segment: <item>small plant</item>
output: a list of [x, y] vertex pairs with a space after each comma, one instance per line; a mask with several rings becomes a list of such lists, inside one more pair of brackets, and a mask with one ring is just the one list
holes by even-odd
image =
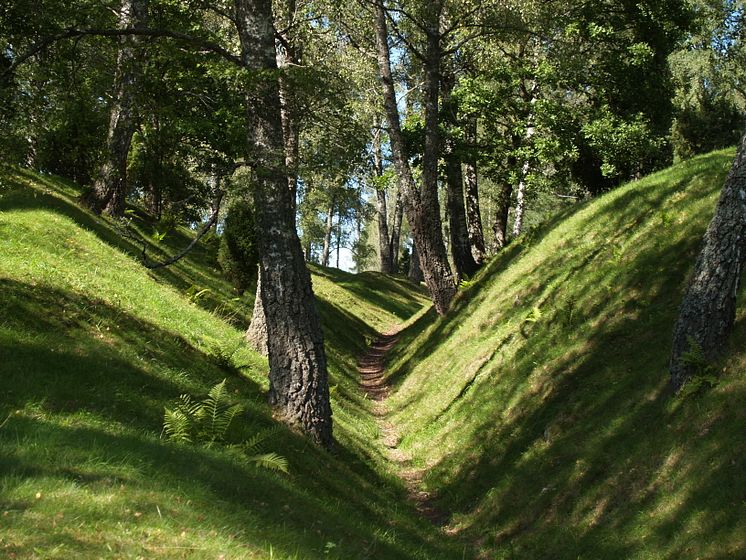
[[208, 346], [207, 355], [214, 364], [224, 370], [232, 370], [234, 367], [233, 357], [243, 344], [243, 339], [241, 338], [234, 344], [214, 342]]
[[708, 361], [700, 345], [692, 336], [688, 336], [689, 350], [681, 355], [681, 361], [691, 369], [692, 373], [691, 377], [686, 381], [679, 391], [678, 396], [682, 400], [692, 395], [697, 394], [703, 390], [714, 387], [718, 384], [715, 367]]
[[165, 408], [164, 417], [164, 431], [169, 440], [196, 443], [202, 443], [210, 447], [216, 442], [224, 441], [225, 435], [233, 419], [244, 410], [240, 404], [231, 404], [228, 400], [228, 393], [226, 389], [226, 379], [214, 386], [209, 392], [207, 398], [200, 402], [195, 402], [189, 394], [182, 394], [172, 408]]
[[185, 294], [190, 303], [196, 303], [202, 298], [212, 291], [208, 288], [202, 288], [196, 285], [192, 285], [186, 290]]
[[[171, 408], [165, 407], [163, 432], [169, 440], [204, 445], [209, 448], [215, 444], [225, 442], [226, 433], [235, 418], [243, 412], [243, 406], [229, 402], [225, 379], [209, 391], [207, 398], [196, 403], [190, 395], [182, 394]], [[262, 444], [278, 432], [279, 426], [258, 431], [245, 443], [229, 446], [241, 452], [250, 463], [265, 469], [288, 473], [288, 463], [286, 458], [274, 452], [263, 452]]]

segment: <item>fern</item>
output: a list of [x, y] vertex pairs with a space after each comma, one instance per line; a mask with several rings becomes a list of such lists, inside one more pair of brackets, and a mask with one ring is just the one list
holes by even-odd
[[692, 373], [691, 377], [686, 381], [679, 391], [678, 398], [682, 400], [707, 388], [714, 388], [718, 383], [718, 379], [716, 375], [716, 368], [708, 361], [700, 344], [692, 336], [688, 336], [689, 350], [683, 353], [680, 360], [685, 364], [691, 367]]
[[247, 458], [249, 462], [259, 467], [274, 471], [282, 472], [288, 475], [288, 462], [286, 458], [273, 452], [249, 456]]
[[[165, 407], [163, 432], [169, 440], [187, 443], [200, 443], [209, 448], [215, 444], [224, 442], [226, 434], [234, 419], [244, 411], [240, 404], [231, 404], [225, 378], [222, 382], [212, 387], [203, 401], [195, 402], [188, 394], [182, 394], [172, 407]], [[288, 473], [288, 460], [275, 452], [264, 452], [261, 444], [279, 432], [280, 427], [276, 426], [258, 432], [241, 444], [228, 447], [240, 451], [248, 462], [264, 469]]]
[[168, 438], [176, 441], [205, 443], [209, 447], [217, 441], [223, 441], [230, 425], [235, 417], [243, 411], [243, 407], [238, 404], [229, 404], [228, 399], [228, 394], [225, 379], [210, 390], [206, 399], [200, 402], [193, 402], [191, 396], [182, 394], [172, 408], [166, 408], [164, 414], [164, 431]]

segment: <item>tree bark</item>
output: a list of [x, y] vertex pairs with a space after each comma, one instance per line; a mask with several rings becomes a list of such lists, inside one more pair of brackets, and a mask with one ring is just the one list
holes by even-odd
[[[282, 43], [276, 54], [278, 68], [282, 69], [279, 78], [279, 91], [283, 137], [285, 145], [285, 160], [288, 178], [288, 185], [291, 195], [292, 214], [295, 220], [297, 209], [297, 193], [298, 171], [300, 157], [299, 152], [299, 131], [297, 113], [292, 94], [292, 86], [286, 73], [288, 68], [301, 63], [302, 47], [290, 31], [286, 31], [282, 36]], [[296, 0], [287, 0], [286, 8], [281, 27], [292, 30], [295, 17], [296, 5]]]
[[[477, 167], [476, 158], [470, 150], [470, 154], [464, 163], [464, 171], [466, 203], [467, 226], [472, 255], [476, 265], [481, 266], [484, 262], [486, 251], [479, 199]], [[472, 151], [476, 143], [477, 139], [477, 122], [476, 117], [468, 117], [466, 125], [466, 141]]]
[[419, 253], [418, 253], [416, 244], [413, 243], [412, 248], [412, 252], [410, 258], [410, 267], [408, 273], [408, 277], [410, 281], [414, 283], [419, 285], [424, 279], [420, 262]]
[[[114, 84], [114, 93], [110, 111], [110, 116], [105, 155], [105, 159], [92, 188], [84, 198], [84, 202], [96, 213], [105, 213], [114, 216], [123, 216], [128, 192], [127, 175], [127, 161], [133, 135], [136, 129], [134, 100], [138, 73], [137, 46], [142, 40], [136, 35], [124, 35], [119, 40], [119, 47]], [[122, 0], [119, 15], [119, 27], [123, 29], [136, 28], [144, 28], [146, 21], [148, 4], [147, 0]]]
[[245, 334], [245, 340], [251, 347], [264, 356], [268, 356], [268, 344], [267, 323], [261, 296], [261, 267], [257, 275], [257, 285], [256, 294], [251, 321], [248, 329]]
[[[438, 111], [438, 92], [440, 51], [436, 17], [430, 22], [424, 92], [425, 126], [426, 134], [423, 164], [423, 187], [421, 191], [416, 188], [408, 159], [402, 134], [391, 69], [385, 8], [379, 3], [375, 3], [375, 24], [379, 70], [384, 92], [384, 102], [388, 123], [393, 157], [408, 219], [419, 254], [424, 276], [437, 312], [442, 315], [446, 313], [455, 294], [456, 288], [443, 241], [437, 190], [437, 167], [439, 152]], [[429, 8], [437, 17], [440, 13], [440, 2]]]
[[697, 259], [682, 302], [674, 331], [670, 368], [672, 386], [677, 390], [695, 373], [698, 365], [684, 359], [686, 354], [698, 348], [707, 362], [711, 362], [720, 356], [734, 325], [737, 293], [746, 255], [746, 135], [743, 136], [739, 150], [725, 183], [712, 220], [705, 234], [702, 248]]
[[[305, 265], [301, 245], [296, 231], [287, 176], [279, 94], [277, 81], [270, 77], [263, 80], [255, 80], [247, 93], [247, 157], [256, 177], [254, 193], [256, 207], [261, 274], [261, 297], [267, 324], [270, 390], [269, 401], [288, 423], [298, 425], [317, 443], [328, 448], [333, 445], [331, 412], [326, 358], [321, 327], [312, 290], [310, 275]], [[270, 0], [235, 0], [236, 23], [244, 67], [253, 71], [276, 70], [276, 65], [273, 23]]]
[[471, 277], [479, 268], [472, 255], [465, 209], [463, 183], [462, 162], [457, 150], [457, 143], [454, 137], [455, 130], [458, 125], [458, 108], [451, 95], [452, 90], [455, 85], [455, 78], [451, 72], [445, 71], [443, 77], [443, 96], [442, 109], [443, 121], [449, 131], [445, 144], [447, 210], [449, 222], [450, 244], [451, 253], [459, 280], [466, 276]]

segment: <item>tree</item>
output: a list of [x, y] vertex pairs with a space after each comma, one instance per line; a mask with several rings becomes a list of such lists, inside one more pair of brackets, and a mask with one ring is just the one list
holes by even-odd
[[[137, 58], [137, 48], [140, 38], [135, 35], [125, 35], [120, 38], [120, 42], [112, 103], [110, 109], [110, 117], [105, 158], [92, 188], [85, 197], [85, 201], [92, 210], [98, 213], [104, 212], [116, 216], [121, 216], [124, 212], [127, 193], [127, 160], [133, 135], [136, 127], [135, 98], [139, 62]], [[148, 6], [147, 0], [122, 0], [119, 13], [119, 25], [121, 29], [142, 29], [146, 21]]]
[[407, 216], [413, 235], [423, 273], [437, 312], [442, 315], [446, 313], [455, 294], [456, 288], [443, 241], [437, 190], [438, 163], [440, 144], [438, 113], [440, 50], [439, 28], [442, 6], [439, 1], [426, 8], [427, 20], [426, 58], [423, 97], [425, 120], [425, 142], [422, 169], [422, 189], [416, 188], [402, 133], [391, 68], [386, 10], [383, 4], [376, 2], [374, 6], [374, 23], [376, 34], [377, 57], [383, 90], [384, 103], [393, 158]]
[[270, 0], [235, 0], [236, 27], [241, 48], [241, 59], [245, 68], [258, 74], [270, 72], [269, 78], [254, 80], [246, 95], [248, 158], [256, 177], [254, 193], [257, 216], [262, 302], [267, 324], [270, 387], [269, 402], [277, 408], [288, 422], [299, 425], [316, 442], [325, 447], [332, 447], [332, 423], [326, 359], [320, 322], [315, 306], [310, 275], [305, 265], [301, 244], [296, 232], [292, 201], [287, 179], [280, 99], [276, 74], [277, 69], [271, 4]]
[[703, 244], [694, 266], [679, 312], [675, 327], [670, 364], [671, 383], [676, 391], [695, 374], [698, 365], [686, 357], [699, 352], [709, 363], [721, 355], [734, 324], [736, 308], [736, 298], [746, 256], [746, 135], [744, 135], [719, 199], [714, 216], [705, 234]]

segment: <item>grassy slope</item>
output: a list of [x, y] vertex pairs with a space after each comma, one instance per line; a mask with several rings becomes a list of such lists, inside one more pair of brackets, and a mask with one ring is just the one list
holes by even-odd
[[[734, 153], [723, 150], [686, 162], [577, 207], [490, 263], [473, 284], [459, 294], [452, 314], [444, 320], [427, 314], [407, 331], [390, 366], [391, 378], [398, 386], [391, 402], [392, 418], [405, 436], [401, 448], [412, 453], [417, 464], [428, 468], [425, 484], [441, 494], [442, 505], [454, 512], [453, 525], [481, 546], [485, 558], [575, 559], [624, 558], [746, 558], [746, 375], [746, 353], [735, 353], [721, 365], [722, 381], [711, 391], [683, 399], [670, 396], [667, 386], [667, 363], [672, 327], [684, 284]], [[741, 306], [732, 348], [746, 344], [745, 309]]]
[[[120, 237], [109, 222], [92, 217], [74, 204], [77, 188], [56, 179], [6, 169], [0, 176], [0, 454], [0, 556], [24, 558], [402, 558], [460, 558], [462, 554], [404, 506], [404, 490], [369, 443], [378, 432], [357, 386], [354, 357], [365, 349], [365, 339], [409, 317], [426, 303], [425, 298], [405, 283], [371, 274], [356, 277], [336, 271], [315, 269], [314, 281], [325, 328], [331, 372], [338, 450], [331, 456], [284, 428], [265, 447], [289, 458], [289, 476], [251, 467], [234, 451], [173, 444], [159, 438], [164, 406], [185, 391], [199, 397], [226, 376], [233, 394], [248, 410], [232, 433], [237, 441], [273, 423], [262, 393], [266, 388], [266, 361], [241, 346], [242, 319], [251, 313], [251, 295], [236, 299], [211, 265], [206, 252], [198, 251], [173, 268], [155, 273], [146, 271], [129, 255], [137, 251]], [[185, 232], [174, 232], [165, 241], [168, 251], [187, 243]], [[193, 304], [184, 295], [190, 288], [211, 290]], [[236, 349], [230, 366], [222, 368], [214, 356]], [[147, 233], [151, 230], [140, 218], [133, 223]]]

